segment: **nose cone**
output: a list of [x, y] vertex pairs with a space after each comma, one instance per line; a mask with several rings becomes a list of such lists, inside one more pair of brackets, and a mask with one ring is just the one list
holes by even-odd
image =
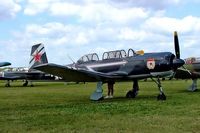
[[184, 65], [185, 63], [185, 61], [181, 59], [174, 59], [173, 62], [173, 68], [178, 68]]

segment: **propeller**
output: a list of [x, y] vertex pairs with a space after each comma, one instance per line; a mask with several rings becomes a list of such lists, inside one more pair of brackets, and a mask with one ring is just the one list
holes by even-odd
[[177, 58], [173, 59], [173, 67], [176, 72], [177, 68], [181, 67], [181, 65], [182, 67], [184, 63], [185, 64], [184, 60], [180, 59], [180, 52], [179, 43], [177, 31], [174, 31], [174, 41], [175, 53], [176, 57]]
[[174, 31], [174, 42], [175, 50], [175, 54], [177, 59], [180, 59], [180, 52], [179, 43], [177, 31]]
[[[180, 52], [179, 43], [177, 31], [174, 31], [174, 43], [175, 51], [176, 59], [173, 60], [173, 64], [175, 67], [175, 72], [180, 65], [184, 70], [185, 70], [191, 75], [192, 75], [190, 71], [186, 68], [184, 68], [186, 67], [182, 65], [186, 62], [184, 60], [180, 59]], [[175, 73], [174, 74], [175, 76]]]

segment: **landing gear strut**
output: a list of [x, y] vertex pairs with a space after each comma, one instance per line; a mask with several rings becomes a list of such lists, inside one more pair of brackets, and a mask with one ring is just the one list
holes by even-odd
[[27, 79], [23, 85], [25, 88], [28, 84], [28, 82]]
[[197, 79], [192, 79], [193, 82], [192, 85], [187, 89], [192, 92], [197, 91]]
[[127, 92], [126, 97], [129, 98], [135, 98], [137, 96], [139, 89], [138, 80], [134, 80], [133, 83], [133, 89]]
[[157, 80], [154, 80], [152, 77], [152, 79], [158, 86], [160, 94], [157, 96], [157, 100], [166, 100], [166, 97], [163, 91], [163, 89], [159, 78], [158, 76]]
[[31, 80], [30, 82], [30, 86], [33, 87], [34, 87], [34, 86]]
[[10, 80], [7, 80], [6, 85], [5, 83], [5, 87], [10, 87]]
[[97, 84], [97, 86], [95, 92], [90, 96], [90, 100], [98, 101], [103, 99], [103, 91], [102, 86], [103, 84], [100, 80]]

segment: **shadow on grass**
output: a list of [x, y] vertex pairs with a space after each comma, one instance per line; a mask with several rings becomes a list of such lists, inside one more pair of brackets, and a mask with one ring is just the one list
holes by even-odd
[[54, 81], [54, 82], [43, 81], [39, 81], [37, 82], [33, 82], [33, 86], [31, 86], [29, 83], [28, 86], [24, 86], [23, 85], [24, 82], [18, 83], [20, 82], [14, 82], [10, 84], [12, 86], [8, 87], [5, 87], [5, 84], [7, 83], [0, 83], [0, 88], [8, 88], [17, 87], [21, 87], [25, 88], [27, 87], [27, 88], [31, 87], [31, 88], [34, 87], [47, 87], [51, 86], [51, 87], [53, 86], [62, 85], [63, 87], [68, 86], [72, 86], [83, 85], [85, 84], [81, 82], [81, 83], [70, 82], [68, 83], [62, 82], [58, 82]]
[[28, 88], [41, 87], [45, 87], [46, 86], [47, 87], [52, 85], [42, 84], [41, 84], [30, 86], [31, 85], [25, 86], [24, 87], [22, 83], [22, 85], [18, 84], [20, 85], [12, 85], [9, 87], [5, 87], [5, 85], [0, 85], [0, 88], [9, 88], [7, 89], [12, 88]]
[[[134, 98], [126, 98], [125, 96], [123, 97], [116, 97], [109, 99], [104, 99], [100, 101], [91, 101], [95, 103], [95, 102], [99, 103], [98, 102], [102, 103], [107, 102], [114, 102], [125, 101], [123, 102], [128, 101], [149, 101], [147, 100], [154, 101], [159, 101], [157, 99], [157, 95], [150, 95], [152, 96], [146, 95], [140, 95], [142, 96], [138, 96]], [[167, 96], [167, 98], [170, 98], [172, 96]]]
[[200, 89], [199, 91], [198, 89], [194, 91], [190, 91], [186, 89], [181, 89], [183, 90], [177, 90], [176, 93], [200, 93]]

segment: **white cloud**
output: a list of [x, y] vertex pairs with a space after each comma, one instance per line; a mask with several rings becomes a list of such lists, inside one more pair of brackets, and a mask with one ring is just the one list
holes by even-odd
[[[200, 18], [196, 17], [188, 16], [181, 19], [170, 18], [162, 16], [154, 17], [147, 17], [143, 23], [131, 25], [124, 25], [124, 24], [116, 26], [114, 21], [112, 25], [110, 23], [106, 23], [94, 25], [84, 25], [66, 24], [58, 22], [54, 22], [43, 24], [28, 24], [24, 30], [15, 34], [15, 41], [12, 41], [13, 48], [16, 50], [20, 48], [24, 48], [28, 51], [33, 44], [42, 42], [46, 47], [48, 51], [49, 61], [61, 64], [65, 59], [67, 64], [71, 61], [67, 59], [67, 55], [72, 56], [76, 61], [81, 56], [88, 53], [93, 52], [97, 52], [100, 56], [103, 52], [108, 50], [123, 49], [128, 50], [126, 49], [132, 48], [136, 50], [140, 50], [142, 49], [146, 52], [150, 52], [169, 51], [174, 52], [173, 39], [173, 31], [178, 30], [179, 32], [181, 52], [182, 57], [186, 57], [190, 55], [187, 53], [199, 54], [191, 51], [193, 51], [192, 47], [197, 47], [198, 41], [200, 41], [199, 37], [200, 31]], [[27, 62], [30, 57], [26, 57]], [[30, 53], [26, 52], [27, 56]]]
[[[55, 16], [77, 16], [79, 19], [79, 21], [93, 21], [93, 23], [101, 21], [113, 21], [125, 23], [129, 21], [133, 21], [137, 19], [144, 18], [148, 17], [148, 13], [145, 9], [141, 8], [136, 8], [138, 7], [132, 8], [122, 9], [111, 5], [106, 2], [104, 3], [97, 0], [93, 1], [82, 0], [79, 3], [75, 1], [71, 2], [62, 2], [58, 0], [43, 0], [39, 1], [29, 0], [27, 5], [24, 11], [25, 14], [30, 15], [35, 15], [39, 13], [48, 12], [52, 15]], [[81, 6], [80, 3], [84, 3]]]
[[26, 33], [39, 36], [42, 36], [57, 37], [61, 36], [65, 33], [63, 32], [67, 32], [70, 31], [71, 27], [69, 26], [66, 27], [66, 26], [60, 23], [56, 22], [51, 22], [53, 23], [47, 23], [43, 25], [34, 24], [30, 24], [26, 26]]
[[49, 6], [55, 2], [59, 0], [27, 0], [27, 4], [24, 10], [24, 14], [29, 15], [35, 15], [39, 13], [42, 13], [48, 10]]
[[145, 0], [111, 0], [112, 2], [113, 3], [121, 7], [140, 7], [152, 9], [159, 10], [165, 9], [166, 7], [179, 4], [182, 1], [180, 0], [166, 0], [168, 1], [162, 0], [147, 0], [149, 1]]
[[126, 28], [122, 28], [120, 31], [119, 38], [121, 40], [126, 40], [135, 41], [133, 42], [143, 40], [143, 37], [146, 36], [146, 32], [142, 31], [138, 31], [130, 29], [130, 27], [124, 27]]
[[139, 19], [143, 19], [147, 17], [149, 13], [149, 12], [141, 8], [133, 8], [121, 9], [108, 4], [102, 3], [86, 3], [82, 5], [80, 5], [76, 3], [69, 3], [65, 2], [59, 3], [61, 2], [56, 2], [52, 4], [49, 7], [50, 14], [54, 16], [61, 16], [68, 17], [73, 16], [77, 17], [78, 20], [76, 21], [82, 22], [97, 23], [101, 22], [120, 23], [125, 24], [123, 23], [133, 22]]
[[17, 13], [21, 10], [21, 6], [14, 0], [0, 0], [0, 20], [4, 19], [11, 18], [15, 17]]
[[195, 17], [191, 16], [187, 16], [181, 19], [172, 18], [164, 17], [152, 17], [147, 20], [146, 21], [143, 26], [145, 30], [151, 30], [155, 32], [164, 33], [168, 33], [172, 31], [177, 30], [181, 32], [184, 32], [199, 31], [200, 27], [200, 18]]
[[[151, 9], [162, 10], [166, 7], [179, 4], [182, 1], [178, 0], [159, 1], [157, 0], [148, 0], [148, 2], [145, 0], [68, 0], [67, 2], [64, 0], [38, 0], [40, 1], [32, 0], [28, 0], [28, 4], [25, 9], [24, 12], [25, 14], [30, 15], [36, 15], [36, 14], [44, 12], [49, 11], [54, 15], [73, 15], [76, 13], [82, 13], [82, 11], [86, 11], [87, 13], [87, 9], [91, 10], [92, 6], [93, 6], [98, 9], [97, 5], [103, 5], [101, 4], [108, 5], [109, 5], [116, 8], [128, 8], [126, 7], [133, 8], [143, 8]], [[101, 9], [108, 13], [110, 12], [110, 8], [106, 8], [106, 10], [103, 6], [99, 6], [104, 9]]]
[[[34, 22], [25, 24], [21, 31], [15, 32], [13, 38], [5, 43], [10, 47], [12, 47], [12, 55], [23, 53], [23, 60], [28, 63], [29, 57], [28, 57], [31, 45], [37, 43], [41, 43], [45, 44], [50, 63], [51, 62], [62, 64], [70, 63], [70, 61], [67, 57], [68, 54], [76, 60], [81, 56], [88, 53], [96, 52], [99, 54], [109, 50], [122, 49], [126, 50], [130, 48], [137, 50], [143, 49], [146, 52], [150, 52], [169, 51], [174, 52], [173, 43], [173, 31], [176, 30], [180, 33], [180, 44], [184, 57], [189, 56], [190, 53], [198, 55], [198, 52], [191, 52], [196, 48], [199, 41], [200, 27], [200, 18], [192, 16], [186, 16], [182, 18], [173, 18], [166, 16], [166, 10], [165, 9], [171, 6], [181, 4], [180, 0], [159, 1], [155, 0], [151, 0], [148, 3], [144, 0], [139, 1], [133, 0], [75, 0], [68, 0], [67, 2], [63, 0], [42, 0], [38, 1], [34, 0], [28, 0], [25, 8], [24, 13], [30, 17], [36, 18], [41, 17], [51, 17], [51, 20], [47, 20], [35, 23]], [[13, 58], [14, 63], [16, 59]]]
[[50, 10], [52, 14], [56, 16], [57, 15], [64, 16], [73, 15], [77, 15], [81, 13], [81, 6], [79, 5], [74, 4], [65, 2], [66, 3], [55, 3], [51, 5]]

